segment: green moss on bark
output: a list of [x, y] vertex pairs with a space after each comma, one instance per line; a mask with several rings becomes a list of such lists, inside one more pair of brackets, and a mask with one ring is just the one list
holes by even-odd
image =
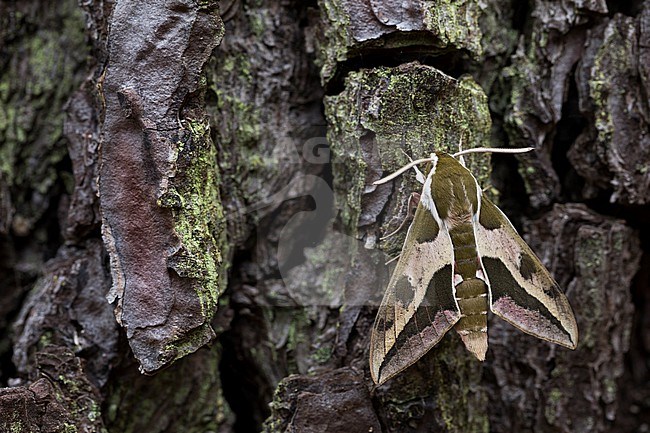
[[225, 285], [226, 263], [223, 259], [227, 246], [225, 228], [225, 219], [219, 191], [220, 180], [216, 164], [216, 152], [209, 134], [209, 126], [201, 121], [190, 120], [186, 122], [189, 134], [186, 140], [178, 143], [178, 151], [176, 160], [177, 172], [172, 185], [159, 199], [159, 205], [171, 207], [174, 218], [174, 230], [181, 243], [180, 249], [170, 260], [171, 266], [181, 277], [195, 279], [200, 283], [196, 285], [204, 316], [210, 318], [216, 309], [219, 297]]
[[444, 46], [459, 50], [463, 49], [468, 51], [478, 58], [482, 55], [482, 50], [481, 39], [482, 35], [479, 24], [479, 18], [481, 14], [478, 1], [473, 0], [440, 0], [442, 1], [430, 2], [424, 9], [424, 21], [426, 28], [439, 38]]
[[319, 4], [324, 23], [327, 23], [323, 27], [323, 39], [321, 40], [317, 58], [318, 62], [321, 67], [321, 76], [324, 83], [328, 78], [334, 75], [337, 64], [346, 60], [349, 52], [349, 45], [351, 37], [349, 33], [350, 17], [340, 1], [322, 0]]
[[[256, 104], [258, 82], [253, 77], [254, 71], [250, 59], [243, 54], [226, 52], [217, 62], [214, 60], [210, 68], [209, 88], [217, 103], [208, 108], [212, 118], [216, 118], [219, 123], [215, 130], [215, 140], [219, 148], [219, 165], [223, 178], [223, 184], [228, 186], [233, 200], [254, 203], [267, 198], [255, 195], [260, 192], [259, 178], [268, 178], [276, 174], [277, 160], [267, 153], [261, 152], [259, 145], [268, 135], [263, 117], [263, 108]], [[229, 83], [228, 87], [222, 88], [220, 83]]]
[[[68, 1], [56, 6], [56, 12], [48, 11], [39, 16], [48, 19], [34, 24], [29, 21], [38, 18], [19, 14], [0, 18], [2, 40], [9, 43], [3, 48], [8, 60], [0, 77], [0, 180], [16, 192], [10, 197], [0, 197], [0, 208], [4, 207], [2, 201], [12, 199], [11, 207], [15, 210], [14, 218], [19, 222], [14, 228], [23, 237], [32, 230], [35, 223], [47, 210], [50, 203], [47, 197], [57, 195], [51, 192], [59, 180], [57, 166], [67, 155], [66, 145], [62, 138], [65, 112], [64, 106], [81, 79], [78, 75], [83, 73], [88, 48], [85, 43], [83, 18], [76, 2]], [[0, 226], [10, 221], [10, 216]]]
[[[224, 398], [220, 387], [219, 372], [219, 348], [215, 346], [209, 349], [202, 349], [192, 357], [182, 359], [167, 369], [152, 377], [143, 376], [132, 370], [123, 372], [123, 380], [111, 384], [106, 403], [105, 419], [108, 430], [129, 433], [143, 431], [153, 432], [172, 431], [181, 431], [192, 433], [221, 431], [220, 428], [232, 421], [232, 413]], [[186, 410], [180, 417], [174, 408], [182, 407]], [[177, 380], [179, 376], [184, 377], [182, 381]]]
[[631, 18], [621, 22], [621, 27], [628, 27], [619, 29], [614, 25], [607, 26], [604, 36], [604, 41], [595, 56], [589, 80], [589, 95], [595, 106], [595, 126], [597, 133], [597, 141], [604, 146], [609, 146], [614, 134], [615, 124], [611, 114], [611, 103], [610, 99], [615, 100], [621, 97], [615, 93], [624, 91], [613, 86], [615, 76], [634, 76], [636, 67], [629, 62], [634, 58], [631, 54], [635, 51], [634, 42], [626, 36], [632, 34], [635, 23]]
[[481, 9], [478, 2], [471, 0], [446, 0], [405, 5], [403, 9], [394, 10], [389, 13], [389, 24], [384, 23], [380, 17], [385, 15], [377, 3], [370, 2], [359, 4], [349, 0], [319, 0], [322, 22], [322, 34], [316, 39], [318, 46], [317, 62], [321, 68], [321, 78], [323, 83], [327, 83], [336, 73], [337, 68], [344, 62], [378, 50], [396, 50], [416, 46], [427, 46], [430, 53], [444, 53], [454, 50], [468, 53], [478, 60], [484, 51], [481, 44], [482, 34], [479, 24]]
[[[361, 197], [366, 186], [378, 178], [367, 179], [367, 159], [372, 152], [379, 156], [384, 172], [392, 172], [409, 161], [402, 151], [414, 158], [422, 158], [437, 150], [456, 152], [461, 144], [463, 148], [485, 146], [488, 142], [491, 123], [486, 96], [480, 87], [468, 76], [456, 80], [431, 67], [413, 63], [394, 68], [383, 67], [351, 73], [346, 80], [346, 88], [342, 93], [325, 99], [325, 112], [330, 125], [328, 135], [333, 157], [334, 184], [337, 194], [337, 201], [345, 227], [354, 233], [361, 213]], [[485, 183], [489, 173], [489, 156], [482, 155], [466, 158], [470, 169], [481, 183]], [[369, 142], [372, 149], [361, 149], [363, 140]]]

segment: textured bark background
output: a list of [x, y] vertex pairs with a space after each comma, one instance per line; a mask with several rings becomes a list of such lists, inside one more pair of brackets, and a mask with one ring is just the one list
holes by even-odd
[[[650, 1], [472, 1], [279, 0], [167, 1], [0, 1], [0, 432], [369, 432], [636, 432], [650, 429], [650, 174]], [[372, 387], [368, 366], [369, 332], [391, 269], [383, 263], [399, 253], [405, 232], [380, 240], [406, 217], [406, 200], [419, 186], [410, 174], [376, 188], [372, 182], [408, 161], [437, 149], [462, 146], [535, 147], [537, 151], [520, 157], [471, 157], [470, 167], [566, 290], [580, 327], [580, 346], [572, 352], [523, 334], [497, 318], [490, 318], [487, 362], [478, 363], [451, 334], [414, 366], [379, 388]]]

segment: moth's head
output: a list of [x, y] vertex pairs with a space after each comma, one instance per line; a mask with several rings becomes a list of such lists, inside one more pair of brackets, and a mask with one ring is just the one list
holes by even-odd
[[462, 176], [466, 170], [463, 164], [453, 156], [443, 151], [438, 151], [431, 153], [428, 159], [423, 166], [423, 172], [428, 174], [428, 177], [432, 177], [437, 172], [447, 173], [452, 172], [456, 172], [458, 176]]
[[445, 152], [439, 151], [438, 152], [432, 153], [431, 156], [434, 160], [433, 169], [439, 169], [443, 168], [447, 170], [459, 168], [463, 166], [459, 160], [453, 156]]

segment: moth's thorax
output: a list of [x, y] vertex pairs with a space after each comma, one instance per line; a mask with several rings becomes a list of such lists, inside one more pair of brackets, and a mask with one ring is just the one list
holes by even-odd
[[478, 211], [479, 205], [478, 185], [472, 174], [453, 157], [445, 153], [439, 152], [432, 168], [429, 173], [423, 189], [424, 202], [425, 206], [435, 208], [435, 213], [440, 219], [453, 226], [469, 222], [474, 214]]

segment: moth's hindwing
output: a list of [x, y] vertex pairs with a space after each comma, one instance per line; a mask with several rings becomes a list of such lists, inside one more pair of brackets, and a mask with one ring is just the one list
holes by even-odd
[[578, 340], [577, 326], [574, 315], [567, 299], [542, 263], [516, 231], [505, 215], [483, 194], [479, 219], [475, 232], [478, 252], [487, 277], [490, 294], [490, 308], [494, 313], [523, 331], [539, 338], [574, 349]]
[[440, 228], [430, 212], [420, 202], [406, 238], [401, 255], [392, 276], [378, 312], [371, 335], [370, 356], [370, 369], [374, 383], [381, 384], [415, 362], [434, 346], [459, 319], [460, 315], [454, 296], [453, 287], [453, 250], [448, 233]]

